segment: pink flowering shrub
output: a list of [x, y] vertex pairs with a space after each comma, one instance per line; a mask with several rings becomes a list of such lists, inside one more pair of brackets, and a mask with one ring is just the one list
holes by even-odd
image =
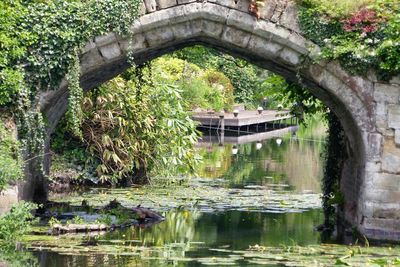
[[374, 32], [378, 29], [378, 24], [382, 21], [377, 16], [376, 12], [372, 10], [366, 9], [368, 8], [363, 8], [354, 14], [354, 15], [347, 19], [343, 20], [343, 29], [347, 32], [360, 31], [365, 34], [369, 33]]

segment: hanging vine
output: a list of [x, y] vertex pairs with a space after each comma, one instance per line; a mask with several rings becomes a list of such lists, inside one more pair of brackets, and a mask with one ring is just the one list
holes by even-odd
[[67, 120], [68, 127], [75, 136], [82, 138], [81, 123], [83, 115], [82, 111], [81, 104], [83, 97], [83, 90], [80, 86], [80, 70], [79, 57], [76, 49], [73, 61], [67, 74], [66, 77], [68, 81], [69, 95], [68, 103]]
[[28, 162], [33, 158], [41, 163], [44, 150], [45, 126], [43, 117], [39, 105], [39, 92], [58, 89], [61, 79], [66, 77], [69, 82], [69, 88], [70, 92], [68, 118], [70, 127], [77, 136], [81, 136], [80, 129], [82, 114], [80, 104], [83, 96], [83, 92], [79, 85], [79, 49], [94, 37], [112, 31], [122, 35], [128, 35], [130, 27], [138, 15], [141, 0], [116, 0], [60, 1], [48, 1], [44, 3], [28, 0], [5, 0], [0, 2], [0, 16], [5, 19], [0, 20], [0, 34], [2, 41], [0, 55], [0, 106], [16, 114], [19, 136], [23, 149], [23, 153]]

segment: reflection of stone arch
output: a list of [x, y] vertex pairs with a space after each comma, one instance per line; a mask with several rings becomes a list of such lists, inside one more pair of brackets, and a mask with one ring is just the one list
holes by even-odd
[[[390, 239], [400, 239], [399, 217], [400, 207], [397, 203], [400, 198], [400, 149], [395, 145], [393, 128], [400, 128], [400, 110], [395, 104], [399, 104], [400, 89], [398, 85], [377, 83], [372, 74], [367, 78], [352, 76], [347, 73], [335, 62], [312, 63], [312, 59], [319, 48], [303, 37], [298, 27], [296, 6], [290, 1], [268, 1], [261, 11], [261, 19], [258, 20], [247, 12], [248, 0], [212, 0], [202, 3], [191, 0], [145, 0], [142, 9], [142, 15], [132, 27], [133, 35], [132, 39], [134, 56], [137, 63], [141, 63], [174, 50], [193, 44], [203, 44], [246, 59], [253, 63], [277, 73], [292, 81], [298, 81], [297, 77], [338, 116], [344, 128], [349, 141], [350, 157], [346, 162], [342, 174], [341, 185], [345, 198], [345, 218], [368, 236], [374, 238], [380, 238], [390, 232]], [[126, 56], [130, 41], [113, 33], [96, 37], [81, 51], [81, 84], [85, 90], [89, 90], [114, 77], [129, 67]], [[41, 98], [42, 107], [48, 122], [48, 132], [51, 133], [66, 110], [68, 92], [66, 83], [62, 83], [59, 90], [43, 93]], [[26, 183], [24, 198], [40, 198], [45, 191], [44, 185], [34, 171], [28, 172], [28, 183]], [[400, 143], [400, 134], [395, 139]], [[49, 159], [44, 166], [49, 167]]]

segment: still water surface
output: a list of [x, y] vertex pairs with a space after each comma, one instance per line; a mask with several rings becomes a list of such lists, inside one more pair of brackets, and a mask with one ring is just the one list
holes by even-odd
[[[251, 257], [246, 257], [244, 251], [251, 246], [262, 247], [299, 245], [304, 246], [320, 243], [319, 233], [313, 228], [323, 222], [323, 216], [320, 208], [298, 212], [291, 210], [264, 211], [229, 207], [219, 211], [194, 208], [178, 208], [162, 211], [165, 221], [151, 227], [142, 229], [133, 227], [82, 239], [80, 246], [84, 248], [76, 251], [65, 249], [45, 249], [39, 252], [35, 248], [35, 254], [41, 266], [161, 266], [170, 265], [179, 266], [222, 265], [251, 266], [255, 264]], [[306, 141], [287, 137], [279, 144], [276, 139], [265, 140], [261, 142], [238, 145], [229, 144], [221, 145], [205, 143], [199, 143], [199, 152], [204, 160], [198, 170], [199, 176], [208, 181], [218, 180], [217, 186], [255, 191], [262, 190], [277, 191], [282, 194], [319, 194], [322, 163], [320, 157], [323, 145], [322, 140]], [[97, 253], [89, 252], [85, 253], [85, 246], [87, 250], [96, 249]], [[109, 248], [118, 247], [115, 252]]]

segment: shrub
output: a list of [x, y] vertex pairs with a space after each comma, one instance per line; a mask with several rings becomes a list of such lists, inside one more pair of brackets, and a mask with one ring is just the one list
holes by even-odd
[[32, 214], [32, 210], [37, 208], [37, 205], [32, 203], [22, 201], [17, 204], [13, 206], [11, 210], [0, 218], [0, 239], [12, 245], [12, 242], [19, 240], [22, 236], [30, 231], [34, 216]]
[[22, 162], [19, 149], [19, 145], [17, 141], [10, 130], [6, 128], [2, 121], [0, 119], [0, 191], [6, 188], [7, 185], [23, 177], [22, 170]]

